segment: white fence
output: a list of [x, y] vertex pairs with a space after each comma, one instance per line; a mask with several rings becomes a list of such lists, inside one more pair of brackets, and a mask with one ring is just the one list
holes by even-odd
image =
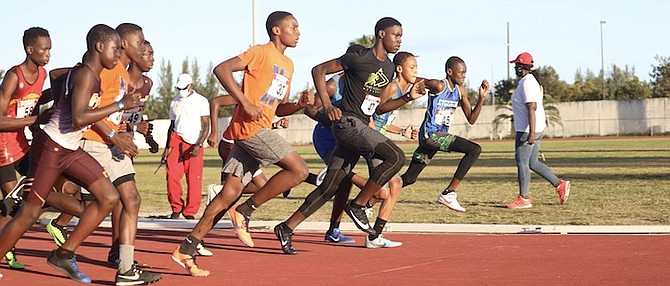
[[[670, 98], [655, 98], [653, 99], [618, 101], [598, 101], [570, 102], [554, 104], [559, 109], [562, 120], [562, 125], [550, 126], [545, 131], [545, 137], [580, 137], [603, 136], [636, 135], [658, 135], [670, 133]], [[462, 112], [458, 111], [455, 120], [456, 124], [452, 126], [450, 132], [468, 139], [497, 139], [511, 136], [511, 122], [503, 122], [498, 130], [494, 130], [493, 119], [499, 114], [506, 111], [500, 110], [496, 111], [494, 106], [484, 106], [476, 124], [469, 125]], [[289, 129], [276, 130], [292, 144], [312, 144], [312, 130], [316, 123], [303, 114], [289, 116]], [[395, 124], [404, 127], [410, 123], [416, 126], [420, 125], [424, 116], [425, 109], [415, 109], [411, 110], [401, 110]], [[167, 128], [169, 128], [169, 120], [155, 120], [154, 125], [154, 138], [163, 148], [165, 144]], [[220, 118], [219, 122], [220, 132], [224, 131], [231, 118]], [[136, 137], [136, 142], [140, 148], [148, 148], [142, 137]], [[393, 140], [405, 140], [404, 138], [394, 135], [390, 135]]]

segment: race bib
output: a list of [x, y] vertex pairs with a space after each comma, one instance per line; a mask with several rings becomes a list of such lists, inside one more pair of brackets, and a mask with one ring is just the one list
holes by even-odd
[[453, 113], [454, 109], [446, 109], [444, 110], [437, 110], [435, 117], [435, 123], [438, 124], [446, 126], [450, 126], [450, 125], [453, 120]]
[[371, 116], [375, 111], [377, 107], [380, 103], [380, 99], [381, 98], [370, 95], [366, 95], [364, 101], [362, 102], [361, 109], [365, 115]]
[[288, 86], [289, 78], [281, 74], [275, 73], [271, 85], [268, 90], [267, 94], [277, 99], [282, 100], [283, 100], [288, 90]]
[[33, 110], [36, 105], [39, 99], [35, 98], [33, 99], [26, 99], [22, 100], [17, 103], [16, 114], [16, 118], [24, 118], [29, 116], [32, 114]]
[[123, 121], [128, 123], [134, 125], [142, 121], [143, 116], [144, 106], [140, 106], [129, 110], [127, 110], [123, 112], [122, 119]]

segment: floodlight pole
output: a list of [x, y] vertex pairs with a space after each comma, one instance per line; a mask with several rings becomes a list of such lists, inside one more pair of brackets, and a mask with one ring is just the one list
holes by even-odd
[[604, 55], [603, 34], [603, 25], [606, 24], [606, 21], [602, 20], [600, 22], [600, 34], [601, 54], [601, 69], [602, 89], [602, 100], [605, 100], [605, 76], [604, 59]]
[[252, 45], [256, 45], [257, 44], [256, 33], [256, 23], [257, 13], [256, 4], [256, 0], [252, 0]]

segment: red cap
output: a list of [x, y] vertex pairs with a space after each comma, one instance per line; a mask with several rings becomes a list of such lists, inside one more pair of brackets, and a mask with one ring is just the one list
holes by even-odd
[[512, 63], [518, 63], [526, 65], [530, 65], [532, 66], [534, 62], [532, 57], [529, 53], [525, 52], [519, 54], [515, 60], [509, 62]]

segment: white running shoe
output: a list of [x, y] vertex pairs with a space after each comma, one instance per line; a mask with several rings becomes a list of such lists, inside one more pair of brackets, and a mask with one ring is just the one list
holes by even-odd
[[385, 238], [381, 235], [380, 234], [377, 238], [371, 241], [369, 240], [369, 236], [366, 236], [366, 238], [365, 247], [373, 249], [374, 248], [391, 248], [398, 247], [402, 245], [402, 242], [395, 242]]
[[457, 193], [453, 191], [444, 195], [441, 193], [437, 200], [437, 202], [442, 204], [446, 206], [450, 209], [459, 212], [464, 212], [467, 210], [461, 206], [457, 200]]
[[202, 242], [201, 242], [197, 244], [196, 249], [197, 254], [201, 256], [213, 256], [213, 253], [209, 250], [205, 248]]

